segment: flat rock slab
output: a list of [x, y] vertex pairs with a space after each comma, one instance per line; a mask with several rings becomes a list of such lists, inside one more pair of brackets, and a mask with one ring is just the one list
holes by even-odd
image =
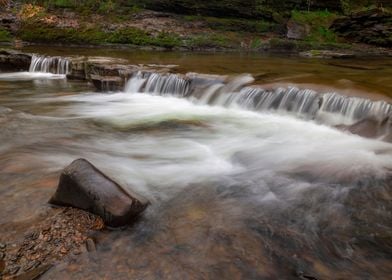
[[149, 203], [146, 199], [136, 194], [131, 193], [127, 191], [114, 181], [104, 174], [88, 161], [84, 159], [77, 159], [64, 169], [60, 177], [59, 184], [56, 192], [48, 203], [61, 206], [69, 206], [79, 208], [95, 214], [101, 217], [106, 225], [114, 227], [123, 226], [130, 223], [142, 212], [143, 212]]
[[315, 58], [354, 58], [355, 56], [355, 54], [350, 52], [341, 52], [325, 50], [310, 50], [312, 51], [302, 52], [301, 51], [300, 56], [304, 57]]

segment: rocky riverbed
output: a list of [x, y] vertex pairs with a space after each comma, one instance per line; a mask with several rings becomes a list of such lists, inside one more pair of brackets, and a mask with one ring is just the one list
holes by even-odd
[[14, 279], [14, 275], [18, 275], [17, 279], [35, 279], [41, 274], [47, 271], [50, 267], [66, 258], [95, 251], [94, 241], [92, 237], [95, 231], [103, 229], [104, 225], [101, 219], [87, 212], [73, 208], [47, 208], [47, 210], [38, 217], [22, 225], [25, 231], [22, 239], [16, 239], [12, 233], [17, 228], [4, 230], [0, 239], [1, 275], [5, 279]]

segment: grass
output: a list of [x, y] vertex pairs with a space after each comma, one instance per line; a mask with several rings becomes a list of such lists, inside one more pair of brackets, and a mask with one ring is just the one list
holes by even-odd
[[184, 16], [184, 20], [192, 22], [197, 21], [203, 22], [206, 26], [214, 30], [225, 31], [243, 32], [258, 33], [263, 33], [267, 32], [272, 31], [276, 28], [276, 23], [270, 22], [263, 20], [251, 20], [236, 18], [221, 18], [201, 16]]
[[233, 47], [232, 41], [229, 37], [222, 34], [215, 34], [211, 34], [195, 35], [190, 37], [187, 41], [186, 44], [187, 47], [196, 49], [205, 48], [229, 48]]
[[82, 28], [78, 29], [70, 28], [58, 28], [41, 24], [29, 24], [25, 23], [20, 27], [18, 34], [21, 39], [25, 41], [47, 43], [55, 42], [59, 43], [80, 44], [80, 45], [85, 44], [98, 45], [107, 43], [108, 44], [123, 44], [143, 46], [155, 46], [167, 48], [173, 48], [181, 45], [181, 40], [177, 35], [169, 33], [159, 33], [156, 37], [142, 30], [135, 28], [125, 28], [110, 32], [105, 32], [98, 27], [90, 28]]
[[6, 30], [0, 27], [0, 42], [10, 42], [12, 39], [11, 34]]
[[295, 22], [306, 25], [310, 26], [310, 31], [309, 35], [304, 40], [312, 42], [329, 43], [337, 43], [337, 37], [335, 33], [331, 30], [329, 28], [332, 23], [337, 17], [337, 15], [326, 10], [324, 11], [316, 11], [310, 12], [293, 10], [291, 17]]

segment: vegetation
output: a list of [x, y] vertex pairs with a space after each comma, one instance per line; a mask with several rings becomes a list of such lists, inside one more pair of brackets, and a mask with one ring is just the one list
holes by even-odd
[[207, 26], [212, 29], [222, 31], [246, 32], [255, 33], [263, 33], [267, 32], [272, 31], [276, 28], [276, 23], [270, 21], [262, 20], [247, 19], [233, 18], [219, 18], [215, 17], [195, 16], [184, 16], [184, 20], [193, 22], [198, 21], [202, 22]]
[[[173, 1], [165, 0], [88, 0], [84, 1], [74, 0], [20, 0], [26, 4], [19, 6], [17, 13], [21, 22], [20, 27], [16, 35], [23, 40], [33, 42], [75, 44], [121, 44], [141, 46], [153, 46], [171, 49], [183, 47], [192, 49], [207, 48], [225, 48], [262, 49], [270, 47], [283, 47], [297, 49], [311, 45], [336, 44], [340, 41], [335, 33], [329, 28], [331, 24], [343, 11], [348, 13], [354, 9], [368, 7], [376, 4], [377, 0], [340, 0], [336, 1], [306, 0], [289, 0], [280, 2], [267, 0], [219, 0], [202, 1], [180, 0]], [[145, 8], [152, 8], [156, 10], [175, 12], [183, 15], [177, 15], [163, 16], [178, 22], [178, 25], [190, 26], [191, 32], [184, 31], [182, 27], [175, 28], [156, 25], [152, 28], [142, 24], [144, 16], [139, 22], [138, 18]], [[308, 35], [303, 41], [291, 42], [284, 39], [286, 31], [286, 23], [290, 18], [309, 29]], [[0, 41], [11, 41], [10, 33], [0, 28]], [[320, 9], [326, 6], [333, 9]], [[198, 28], [203, 31], [197, 35]], [[76, 19], [69, 19], [70, 14]], [[191, 10], [193, 15], [187, 15]], [[68, 22], [62, 19], [68, 17]]]
[[19, 31], [19, 36], [22, 40], [45, 43], [55, 42], [57, 43], [80, 44], [89, 44], [94, 45], [105, 44], [123, 44], [143, 46], [155, 46], [167, 48], [171, 48], [179, 46], [181, 41], [177, 35], [169, 33], [160, 32], [157, 36], [153, 36], [137, 28], [127, 28], [121, 29], [111, 32], [105, 32], [97, 27], [91, 28], [86, 27], [78, 29], [70, 28], [58, 28], [50, 26], [40, 25], [23, 24]]
[[327, 10], [321, 11], [315, 11], [311, 12], [305, 11], [301, 11], [293, 10], [291, 17], [295, 22], [300, 23], [306, 25], [310, 27], [310, 32], [305, 40], [315, 42], [321, 42], [334, 43], [337, 41], [337, 37], [335, 33], [329, 29], [329, 28], [332, 23], [337, 17], [336, 13], [332, 13]]
[[13, 39], [12, 38], [9, 32], [6, 30], [0, 27], [0, 42], [9, 42]]
[[126, 1], [106, 0], [88, 0], [84, 1], [72, 0], [38, 0], [34, 1], [24, 0], [25, 4], [31, 4], [38, 5], [50, 10], [55, 9], [68, 9], [73, 10], [81, 14], [85, 15], [89, 15], [93, 13], [104, 14], [109, 14], [113, 13], [120, 14], [127, 14], [134, 13], [140, 10], [142, 1], [130, 0]]

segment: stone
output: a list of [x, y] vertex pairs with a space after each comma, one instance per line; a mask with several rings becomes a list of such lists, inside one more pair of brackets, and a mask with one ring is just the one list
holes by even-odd
[[96, 247], [94, 242], [93, 239], [89, 238], [86, 241], [86, 247], [89, 252], [93, 252], [96, 251]]
[[88, 161], [84, 159], [77, 159], [64, 169], [60, 177], [59, 183], [56, 192], [48, 203], [61, 206], [69, 206], [82, 209], [97, 215], [101, 217], [106, 225], [113, 227], [123, 226], [129, 224], [140, 214], [145, 210], [149, 203], [146, 199], [136, 194], [126, 190], [99, 170], [92, 164]]
[[91, 75], [90, 78], [96, 89], [100, 91], [118, 91], [123, 89], [125, 84], [125, 80], [120, 77], [116, 76], [107, 76]]
[[367, 119], [361, 120], [352, 125], [343, 125], [336, 127], [338, 128], [366, 138], [383, 138], [384, 141], [390, 142], [391, 134], [390, 132], [392, 127], [392, 121], [387, 118], [387, 119], [381, 121], [374, 119]]
[[30, 54], [20, 52], [12, 50], [0, 50], [0, 68], [1, 70], [10, 71], [28, 71], [28, 70], [30, 66], [32, 55]]
[[339, 51], [321, 50], [310, 50], [312, 51], [301, 52], [299, 55], [302, 57], [315, 58], [341, 58], [339, 59], [348, 58], [352, 58], [356, 55], [350, 52]]
[[4, 260], [0, 260], [0, 277], [5, 269], [5, 261]]
[[287, 38], [289, 39], [302, 40], [306, 38], [309, 35], [310, 31], [310, 26], [305, 24], [299, 23], [295, 21], [292, 19], [290, 19], [287, 24]]
[[51, 264], [47, 264], [40, 266], [36, 266], [32, 269], [31, 269], [27, 272], [18, 275], [17, 279], [20, 280], [28, 280], [39, 279], [41, 275], [42, 275], [49, 270], [52, 266]]
[[373, 9], [367, 11], [355, 13], [349, 16], [337, 18], [333, 23], [330, 28], [340, 36], [352, 41], [365, 43], [385, 47], [392, 47], [392, 13], [389, 11], [381, 9]]

